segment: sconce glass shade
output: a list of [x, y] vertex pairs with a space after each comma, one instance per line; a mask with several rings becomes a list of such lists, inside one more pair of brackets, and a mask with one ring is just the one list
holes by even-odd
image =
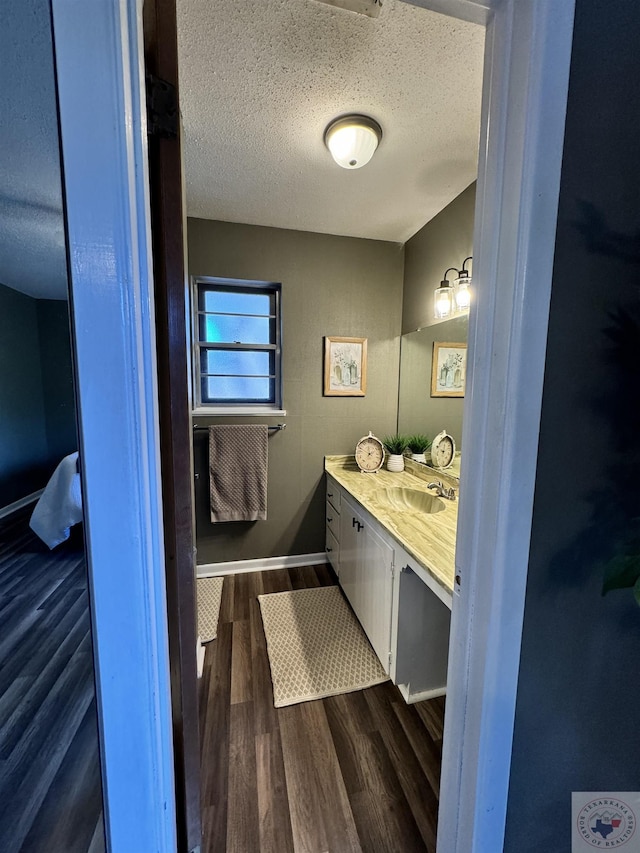
[[471, 298], [471, 290], [470, 292], [471, 279], [465, 270], [459, 272], [459, 278], [453, 281], [454, 299], [455, 311], [459, 313], [465, 312], [469, 309]]
[[453, 307], [454, 303], [453, 296], [453, 289], [447, 280], [441, 282], [441, 286], [435, 290], [434, 299], [434, 315], [435, 319], [444, 319], [450, 316], [453, 312]]
[[382, 136], [382, 130], [379, 124], [368, 116], [352, 115], [334, 120], [326, 129], [324, 139], [327, 147], [336, 163], [346, 169], [357, 169], [367, 164], [371, 159], [377, 148]]

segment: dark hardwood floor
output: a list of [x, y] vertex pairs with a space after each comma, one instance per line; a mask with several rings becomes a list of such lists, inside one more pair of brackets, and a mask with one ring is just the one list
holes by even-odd
[[444, 704], [443, 698], [408, 706], [391, 682], [368, 689], [279, 709], [274, 708], [268, 659], [257, 595], [337, 582], [328, 566], [232, 575], [225, 578], [217, 639], [207, 645], [200, 697], [203, 830], [203, 853], [345, 853], [358, 850], [367, 853], [435, 851]]
[[101, 788], [91, 640], [84, 551], [77, 535], [51, 552], [28, 528], [32, 506], [0, 521], [0, 852], [14, 853], [104, 853]]

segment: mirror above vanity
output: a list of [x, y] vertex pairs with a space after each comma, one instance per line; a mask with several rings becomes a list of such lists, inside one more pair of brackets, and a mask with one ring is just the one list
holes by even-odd
[[433, 324], [402, 336], [401, 341], [398, 418], [397, 430], [400, 435], [423, 433], [432, 438], [444, 429], [454, 438], [457, 452], [454, 463], [444, 471], [448, 476], [459, 477], [464, 398], [459, 396], [431, 396], [434, 342], [466, 343], [468, 335], [468, 314]]

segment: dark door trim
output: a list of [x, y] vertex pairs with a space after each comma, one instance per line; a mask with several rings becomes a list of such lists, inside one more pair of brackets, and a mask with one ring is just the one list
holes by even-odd
[[157, 341], [157, 357], [164, 527], [177, 811], [178, 851], [198, 850], [201, 844], [200, 781], [196, 645], [195, 565], [189, 371], [182, 179], [182, 164], [178, 107], [177, 29], [175, 0], [144, 0], [144, 40], [146, 73], [154, 77], [153, 120], [149, 122], [149, 169]]

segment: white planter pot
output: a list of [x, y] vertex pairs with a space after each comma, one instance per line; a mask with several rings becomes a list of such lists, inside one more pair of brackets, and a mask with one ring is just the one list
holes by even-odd
[[426, 464], [426, 458], [425, 453], [412, 453], [411, 455], [411, 459], [416, 462], [423, 463], [421, 464]]
[[402, 455], [389, 454], [387, 458], [387, 469], [392, 472], [400, 472], [404, 471], [404, 456]]

